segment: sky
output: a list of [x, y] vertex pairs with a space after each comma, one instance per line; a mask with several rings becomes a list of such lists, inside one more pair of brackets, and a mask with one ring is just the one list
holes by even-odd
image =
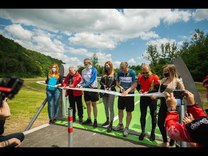
[[190, 40], [196, 28], [208, 33], [208, 9], [0, 9], [0, 34], [11, 39], [28, 49], [34, 50], [44, 54], [61, 60], [66, 63], [65, 67], [74, 66], [83, 66], [83, 59], [90, 58], [95, 54], [98, 56], [98, 62], [102, 67], [106, 61], [112, 61], [115, 67], [119, 67], [120, 62], [126, 61], [131, 65], [140, 65], [143, 63], [150, 63], [144, 57], [146, 54], [147, 47], [151, 44], [160, 47], [161, 44], [169, 42], [171, 43], [175, 42], [180, 50], [183, 41], [190, 41]]

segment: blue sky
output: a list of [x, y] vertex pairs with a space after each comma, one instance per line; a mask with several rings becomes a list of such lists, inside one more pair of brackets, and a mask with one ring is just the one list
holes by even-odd
[[118, 67], [121, 61], [126, 61], [131, 65], [136, 65], [149, 62], [143, 58], [145, 57], [148, 44], [153, 44], [159, 46], [163, 43], [171, 42], [176, 42], [179, 49], [183, 41], [189, 41], [196, 28], [208, 33], [208, 9], [124, 9], [121, 11], [114, 9], [0, 9], [0, 34], [17, 42], [25, 48], [31, 49], [64, 61], [67, 67], [74, 66], [83, 65], [83, 59], [89, 57], [96, 53], [100, 65], [103, 65], [105, 61], [111, 60], [116, 68]]

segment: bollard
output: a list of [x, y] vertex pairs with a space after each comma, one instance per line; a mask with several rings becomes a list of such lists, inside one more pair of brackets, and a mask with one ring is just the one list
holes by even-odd
[[73, 147], [73, 143], [72, 145], [73, 139], [73, 110], [70, 106], [68, 109], [68, 147]]

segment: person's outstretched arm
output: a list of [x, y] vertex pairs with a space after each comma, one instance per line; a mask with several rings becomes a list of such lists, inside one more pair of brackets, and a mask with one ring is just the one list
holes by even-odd
[[4, 141], [0, 142], [0, 146], [1, 148], [10, 146], [13, 147], [19, 147], [21, 143], [21, 141], [19, 139], [15, 138], [11, 138], [11, 139]]
[[168, 112], [165, 121], [165, 126], [167, 134], [171, 139], [179, 141], [186, 141], [190, 142], [191, 140], [187, 131], [184, 124], [180, 124], [179, 121], [179, 116], [176, 110], [176, 106], [177, 104], [176, 100], [173, 95], [173, 94], [166, 93], [166, 103], [168, 110]]
[[190, 92], [186, 90], [184, 94], [184, 99], [186, 99], [187, 103], [187, 112], [191, 114], [192, 114], [192, 115], [194, 119], [198, 119], [198, 118], [203, 116], [207, 116], [207, 115], [200, 106], [197, 105], [194, 98], [194, 94], [193, 94]]

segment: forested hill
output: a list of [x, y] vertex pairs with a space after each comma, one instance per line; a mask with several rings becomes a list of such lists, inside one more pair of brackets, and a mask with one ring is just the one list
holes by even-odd
[[8, 39], [1, 35], [0, 36], [0, 77], [4, 76], [13, 75], [23, 77], [31, 77], [46, 76], [52, 64], [56, 63], [60, 66], [63, 62], [60, 60], [45, 55], [38, 52], [27, 49], [23, 47], [17, 43], [12, 40]]

